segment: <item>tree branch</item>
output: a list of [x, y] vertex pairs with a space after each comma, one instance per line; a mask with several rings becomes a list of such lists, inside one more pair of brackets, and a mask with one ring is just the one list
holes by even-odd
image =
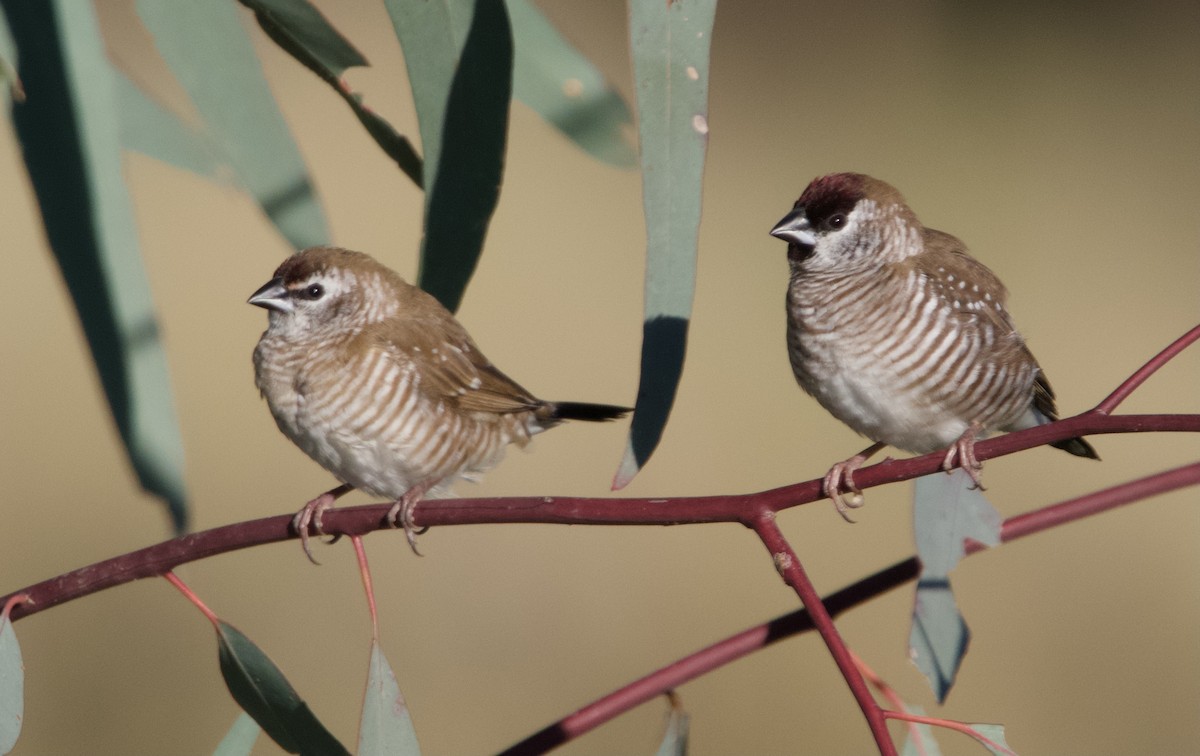
[[[726, 638], [667, 665], [587, 705], [501, 752], [500, 756], [530, 756], [544, 753], [591, 730], [652, 699], [714, 670], [782, 640], [813, 630], [815, 626], [807, 609], [800, 609]], [[1005, 543], [1153, 496], [1200, 483], [1200, 461], [1132, 481], [1009, 518], [1002, 524], [1001, 541]], [[921, 569], [916, 556], [898, 562], [829, 595], [821, 601], [831, 618], [917, 578]], [[967, 555], [986, 549], [981, 544], [969, 543]]]

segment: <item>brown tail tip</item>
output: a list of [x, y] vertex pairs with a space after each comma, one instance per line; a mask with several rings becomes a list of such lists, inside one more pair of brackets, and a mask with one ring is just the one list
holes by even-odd
[[1055, 448], [1061, 449], [1073, 455], [1097, 460], [1101, 459], [1095, 450], [1087, 441], [1079, 437], [1063, 440], [1049, 444]]
[[553, 418], [564, 420], [577, 420], [595, 422], [612, 421], [623, 417], [633, 410], [630, 408], [612, 405], [575, 402], [554, 402], [553, 407]]

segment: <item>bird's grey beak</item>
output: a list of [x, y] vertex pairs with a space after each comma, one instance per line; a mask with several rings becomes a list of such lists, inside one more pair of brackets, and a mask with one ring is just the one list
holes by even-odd
[[275, 277], [262, 286], [248, 299], [248, 303], [270, 310], [287, 313], [293, 312], [294, 306], [281, 277]]
[[771, 235], [797, 245], [810, 252], [815, 246], [816, 239], [804, 208], [799, 206], [789, 213], [774, 226], [770, 233]]

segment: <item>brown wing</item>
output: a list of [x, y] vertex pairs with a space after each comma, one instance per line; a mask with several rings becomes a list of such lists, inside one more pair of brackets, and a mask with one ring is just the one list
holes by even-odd
[[460, 324], [451, 318], [444, 317], [412, 317], [393, 320], [365, 331], [361, 337], [369, 341], [374, 348], [383, 348], [396, 355], [397, 359], [410, 360], [417, 365], [419, 391], [432, 401], [444, 403], [464, 411], [506, 414], [538, 409], [543, 403], [492, 365], [478, 349]]

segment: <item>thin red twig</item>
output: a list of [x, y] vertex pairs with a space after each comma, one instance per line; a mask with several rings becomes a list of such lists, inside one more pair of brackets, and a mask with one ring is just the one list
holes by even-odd
[[1190, 345], [1200, 338], [1200, 325], [1197, 325], [1167, 347], [1136, 371], [1098, 405], [1093, 410], [1098, 413], [1109, 414], [1152, 375]]
[[754, 521], [753, 528], [771, 555], [777, 570], [786, 583], [796, 592], [818, 632], [821, 636], [866, 719], [881, 756], [896, 756], [895, 746], [890, 736], [882, 709], [874, 699], [851, 653], [838, 632], [819, 594], [808, 577], [797, 555], [777, 525], [775, 512], [764, 509]]
[[214, 626], [218, 625], [220, 621], [216, 614], [177, 576], [172, 572], [169, 571], [162, 576], [176, 588], [207, 617]]
[[[780, 641], [812, 630], [815, 626], [806, 610], [801, 609], [740, 632], [697, 651], [643, 677], [591, 703], [503, 751], [500, 756], [529, 756], [545, 753], [569, 740], [576, 738], [649, 700], [718, 668]], [[1103, 513], [1115, 507], [1188, 486], [1200, 484], [1200, 461], [1038, 509], [1006, 520], [1001, 528], [1001, 542], [1005, 543], [1074, 521]], [[917, 557], [909, 557], [824, 597], [822, 602], [832, 618], [917, 578], [920, 568]], [[984, 549], [981, 545], [968, 543], [966, 551], [968, 555]]]

